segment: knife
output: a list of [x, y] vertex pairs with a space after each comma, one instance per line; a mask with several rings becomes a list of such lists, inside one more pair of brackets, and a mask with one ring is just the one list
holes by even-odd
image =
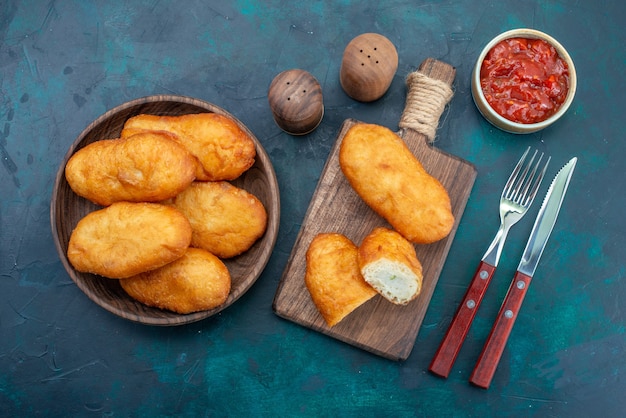
[[494, 375], [508, 338], [521, 307], [525, 295], [534, 274], [543, 251], [554, 226], [577, 161], [575, 156], [558, 172], [549, 188], [539, 211], [526, 246], [514, 277], [496, 319], [470, 378], [470, 382], [484, 389], [488, 388]]

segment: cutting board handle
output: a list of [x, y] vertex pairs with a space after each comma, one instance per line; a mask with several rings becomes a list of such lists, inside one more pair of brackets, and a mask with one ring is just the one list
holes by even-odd
[[426, 58], [416, 71], [409, 74], [406, 80], [408, 91], [404, 110], [399, 123], [400, 128], [413, 130], [425, 136], [431, 144], [434, 140], [440, 117], [453, 95], [452, 85], [456, 72], [455, 68], [448, 64], [433, 58]]

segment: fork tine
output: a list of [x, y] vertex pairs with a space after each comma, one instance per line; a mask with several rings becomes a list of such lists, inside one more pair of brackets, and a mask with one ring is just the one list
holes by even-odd
[[531, 180], [534, 173], [529, 173], [532, 165], [534, 161], [537, 154], [537, 150], [536, 149], [528, 163], [524, 167], [522, 174], [518, 178], [514, 186], [512, 191], [513, 195], [509, 197], [509, 199], [519, 204], [519, 200], [522, 198], [526, 184]]
[[527, 155], [530, 150], [530, 147], [528, 147], [519, 160], [506, 183], [503, 189], [502, 197], [509, 195], [513, 186], [517, 179], [517, 177], [523, 165], [525, 159]]
[[537, 150], [533, 156], [533, 157], [529, 163], [526, 171], [527, 177], [526, 176], [521, 184], [520, 184], [514, 199], [515, 202], [521, 204], [524, 199], [528, 194], [528, 192], [531, 187], [534, 178], [542, 159], [544, 155], [543, 152], [530, 172], [530, 168], [534, 160]]
[[542, 152], [535, 164], [534, 160], [537, 154], [536, 150], [533, 155], [523, 169], [521, 167], [517, 171], [517, 165], [512, 176], [513, 180], [511, 185], [507, 184], [502, 197], [523, 207], [529, 207], [535, 196], [547, 169], [548, 164], [551, 158], [549, 156], [542, 170], [538, 173], [544, 155]]
[[[534, 179], [534, 181], [530, 190], [526, 197], [521, 204], [524, 206], [530, 206], [530, 205], [534, 199], [537, 192], [544, 176], [551, 158], [552, 157], [548, 156], [547, 160], [543, 167], [542, 171]], [[536, 171], [541, 160], [540, 158], [533, 172], [533, 176]], [[543, 158], [543, 153], [542, 156]]]
[[544, 156], [543, 152], [535, 162], [538, 150], [536, 149], [528, 162], [525, 161], [530, 150], [529, 146], [518, 162], [505, 186], [501, 197], [527, 208], [532, 203], [547, 169], [548, 164], [551, 158], [549, 156], [542, 170], [538, 173], [542, 161]]
[[536, 156], [537, 152], [536, 149], [527, 165], [525, 164], [525, 160], [530, 150], [529, 146], [516, 165], [503, 190], [502, 194], [502, 198], [506, 198], [507, 200], [516, 201], [522, 186], [527, 178], [528, 171]]

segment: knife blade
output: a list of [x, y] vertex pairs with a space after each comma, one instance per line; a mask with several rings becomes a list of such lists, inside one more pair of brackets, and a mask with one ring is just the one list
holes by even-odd
[[522, 257], [508, 291], [474, 369], [470, 377], [470, 382], [484, 389], [488, 388], [494, 375], [526, 293], [549, 237], [555, 224], [574, 170], [577, 160], [575, 156], [559, 170], [548, 190], [536, 219]]

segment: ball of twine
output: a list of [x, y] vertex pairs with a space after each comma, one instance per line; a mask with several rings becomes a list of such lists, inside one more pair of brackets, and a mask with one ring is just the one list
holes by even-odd
[[399, 123], [399, 127], [412, 129], [426, 136], [431, 143], [434, 141], [440, 117], [453, 95], [453, 91], [449, 85], [442, 81], [430, 77], [417, 71], [408, 75], [406, 82], [408, 89], [405, 108]]

